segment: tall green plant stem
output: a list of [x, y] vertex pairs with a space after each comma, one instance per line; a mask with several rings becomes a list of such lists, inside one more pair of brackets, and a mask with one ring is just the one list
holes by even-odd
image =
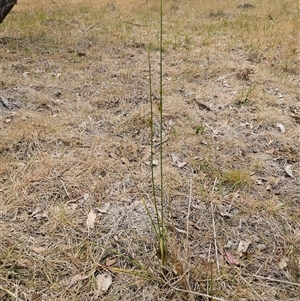
[[159, 145], [160, 161], [160, 185], [161, 189], [160, 196], [160, 203], [158, 202], [158, 198], [156, 192], [154, 174], [154, 166], [153, 161], [154, 147], [153, 143], [154, 137], [154, 119], [152, 91], [152, 74], [150, 52], [150, 47], [148, 50], [148, 58], [149, 80], [150, 104], [150, 125], [151, 133], [150, 137], [151, 153], [151, 177], [152, 187], [153, 205], [154, 205], [156, 221], [152, 217], [148, 208], [145, 203], [145, 206], [153, 228], [157, 237], [159, 245], [157, 254], [161, 261], [162, 265], [165, 265], [167, 260], [167, 248], [165, 231], [164, 218], [164, 198], [163, 175], [163, 107], [163, 39], [163, 21], [162, 23], [163, 15], [163, 0], [160, 0], [160, 11], [159, 50], [159, 62], [160, 66], [159, 73], [159, 93], [160, 97], [159, 106], [159, 137], [160, 141]]
[[[151, 180], [152, 186], [153, 202], [155, 210], [156, 217], [158, 218], [159, 214], [159, 211], [157, 205], [157, 201], [155, 184], [154, 173], [153, 157], [154, 149], [153, 141], [154, 137], [154, 133], [153, 116], [154, 116], [153, 109], [152, 87], [152, 68], [150, 54], [150, 48], [148, 48], [148, 62], [149, 78], [149, 82], [150, 104], [150, 129], [151, 133], [150, 137], [151, 157], [150, 156], [151, 166]], [[160, 234], [159, 227], [156, 227], [155, 222], [146, 204], [145, 205], [146, 210], [152, 225], [152, 227], [154, 230], [158, 239], [160, 238]]]
[[160, 139], [160, 179], [161, 193], [160, 197], [161, 201], [161, 225], [159, 230], [160, 236], [160, 245], [161, 259], [163, 266], [166, 262], [167, 253], [166, 250], [166, 241], [164, 225], [164, 198], [163, 175], [163, 0], [160, 0], [160, 35], [159, 48], [160, 60], [159, 58], [160, 66], [160, 88], [159, 92], [160, 96], [160, 129], [159, 133]]

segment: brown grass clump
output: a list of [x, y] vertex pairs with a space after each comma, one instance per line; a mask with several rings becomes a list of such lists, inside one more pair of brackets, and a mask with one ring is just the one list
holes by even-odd
[[[153, 69], [154, 129], [159, 129], [158, 118], [158, 41], [159, 7], [157, 1], [69, 1], [67, 8], [65, 3], [22, 0], [1, 25], [0, 41], [0, 300], [206, 300], [297, 301], [300, 295], [300, 155], [299, 32], [299, 12], [296, 1], [251, 1], [252, 7], [246, 7], [242, 1], [208, 1], [199, 6], [198, 1], [166, 1], [164, 5], [164, 122], [163, 126], [164, 148], [163, 157], [166, 204], [169, 210], [166, 218], [168, 242], [168, 264], [162, 268], [157, 257], [157, 242], [143, 203], [147, 202], [151, 210], [152, 190], [150, 168], [150, 114], [147, 53], [149, 44]], [[159, 141], [157, 133], [154, 138], [154, 161], [155, 185], [159, 192]], [[104, 278], [109, 284], [107, 288], [101, 282]]]

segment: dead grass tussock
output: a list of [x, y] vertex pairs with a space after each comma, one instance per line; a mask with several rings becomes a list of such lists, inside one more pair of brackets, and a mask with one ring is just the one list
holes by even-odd
[[[9, 107], [0, 101], [0, 184], [0, 240], [0, 300], [96, 300], [97, 275], [107, 272], [113, 276], [112, 286], [99, 297], [104, 300], [210, 300], [206, 295], [214, 295], [216, 300], [299, 300], [299, 176], [299, 126], [291, 115], [290, 106], [299, 110], [299, 68], [297, 30], [299, 21], [295, 1], [254, 3], [254, 8], [237, 8], [239, 1], [213, 1], [204, 3], [200, 9], [196, 2], [166, 1], [164, 16], [164, 167], [166, 187], [166, 204], [171, 207], [167, 218], [169, 245], [168, 266], [162, 270], [156, 257], [157, 243], [143, 205], [143, 199], [151, 206], [151, 184], [149, 162], [149, 124], [147, 48], [151, 44], [155, 110], [157, 114], [158, 69], [157, 46], [158, 7], [156, 1], [71, 1], [67, 10], [63, 4], [40, 1], [30, 2], [24, 0], [19, 3], [1, 26], [0, 52], [1, 72], [0, 94], [8, 100]], [[85, 221], [92, 209], [97, 215], [94, 229], [88, 229]], [[251, 242], [244, 254], [239, 252], [240, 242]], [[158, 160], [158, 140], [156, 136], [154, 159]], [[284, 169], [289, 164], [292, 168], [293, 179]], [[282, 133], [277, 123], [284, 125], [286, 131]], [[159, 168], [155, 166], [155, 175], [159, 175]], [[153, 126], [158, 129], [156, 117]]]

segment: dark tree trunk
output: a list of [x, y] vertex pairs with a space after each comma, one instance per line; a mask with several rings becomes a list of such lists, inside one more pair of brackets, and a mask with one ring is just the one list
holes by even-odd
[[0, 0], [0, 24], [4, 20], [7, 15], [11, 10], [16, 3], [17, 5], [17, 0]]

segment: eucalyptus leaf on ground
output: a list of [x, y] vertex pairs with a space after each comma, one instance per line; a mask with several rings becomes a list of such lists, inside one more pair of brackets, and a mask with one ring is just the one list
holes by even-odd
[[102, 292], [106, 292], [108, 290], [112, 283], [112, 277], [110, 274], [106, 273], [102, 274], [98, 274], [96, 277], [96, 280], [97, 288], [95, 292], [95, 296], [98, 297]]

